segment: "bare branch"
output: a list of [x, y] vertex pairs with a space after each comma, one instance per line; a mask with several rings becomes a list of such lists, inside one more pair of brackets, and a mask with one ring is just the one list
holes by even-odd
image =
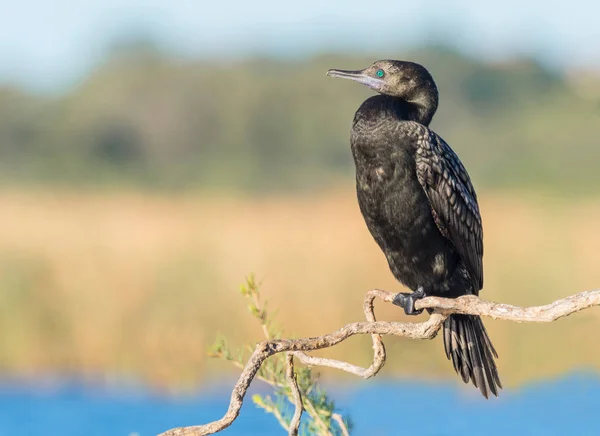
[[[380, 334], [372, 334], [374, 356], [372, 364], [367, 368], [360, 367], [347, 362], [330, 359], [311, 356], [303, 352], [297, 352], [293, 354], [303, 363], [307, 365], [329, 367], [341, 370], [358, 376], [365, 379], [369, 378], [377, 374], [384, 364], [386, 357], [386, 351]], [[374, 311], [374, 302], [375, 298], [379, 298], [386, 302], [392, 302], [395, 294], [375, 289], [368, 292], [364, 299], [363, 308], [367, 321], [372, 322], [376, 322]]]
[[286, 360], [287, 365], [286, 370], [286, 375], [291, 389], [295, 407], [295, 413], [289, 425], [289, 429], [288, 433], [290, 436], [294, 436], [298, 435], [298, 432], [303, 409], [302, 399], [299, 387], [298, 386], [294, 369], [293, 354], [287, 353]]
[[586, 291], [558, 300], [546, 305], [523, 308], [511, 305], [482, 300], [475, 296], [465, 296], [455, 299], [450, 299], [435, 297], [428, 297], [418, 301], [415, 305], [417, 309], [426, 308], [435, 308], [437, 312], [448, 314], [457, 313], [485, 316], [494, 319], [518, 322], [532, 322], [536, 323], [551, 322], [587, 308], [600, 305], [600, 290]]
[[[515, 306], [482, 300], [474, 296], [465, 296], [454, 299], [435, 297], [427, 297], [417, 301], [415, 305], [416, 309], [435, 309], [427, 321], [417, 323], [376, 321], [373, 308], [375, 297], [389, 303], [392, 302], [396, 294], [376, 289], [368, 292], [364, 302], [363, 307], [367, 321], [348, 324], [337, 331], [316, 337], [293, 339], [273, 339], [259, 343], [244, 368], [240, 377], [233, 390], [229, 407], [222, 419], [204, 425], [178, 428], [167, 431], [159, 436], [197, 436], [213, 434], [226, 428], [238, 417], [244, 396], [251, 382], [254, 378], [263, 362], [274, 354], [285, 352], [293, 353], [301, 361], [306, 364], [333, 367], [366, 378], [373, 376], [382, 368], [385, 362], [385, 349], [380, 335], [389, 335], [405, 337], [413, 339], [430, 339], [434, 338], [448, 315], [455, 313], [477, 315], [503, 320], [519, 322], [550, 322], [590, 307], [600, 305], [600, 290], [587, 291], [561, 299], [547, 305], [523, 308]], [[310, 356], [306, 352], [332, 347], [357, 334], [372, 334], [374, 354], [373, 363], [366, 369], [346, 362]]]

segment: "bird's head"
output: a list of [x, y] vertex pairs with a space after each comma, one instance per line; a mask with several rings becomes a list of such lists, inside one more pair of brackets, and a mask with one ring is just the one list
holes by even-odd
[[331, 69], [327, 72], [327, 76], [350, 79], [362, 84], [382, 94], [400, 98], [409, 103], [424, 107], [429, 111], [435, 112], [438, 102], [438, 91], [431, 74], [421, 65], [413, 62], [393, 60], [379, 60], [363, 70], [350, 71], [346, 70]]

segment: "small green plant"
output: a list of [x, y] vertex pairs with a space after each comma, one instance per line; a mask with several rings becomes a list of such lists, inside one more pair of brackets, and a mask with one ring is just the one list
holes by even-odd
[[[320, 385], [318, 373], [314, 373], [310, 367], [295, 367], [295, 374], [305, 413], [300, 426], [299, 435], [306, 435], [348, 436], [352, 428], [352, 423], [348, 417], [336, 412], [335, 404]], [[256, 377], [274, 387], [274, 396], [256, 394], [251, 398], [257, 406], [274, 415], [283, 428], [288, 430], [294, 411], [293, 393], [286, 378], [286, 355], [282, 353], [273, 356], [264, 362]], [[268, 340], [281, 338], [283, 330], [274, 320], [267, 309], [267, 303], [261, 303], [259, 285], [251, 274], [240, 288], [242, 296], [247, 299], [249, 312], [261, 325], [264, 336]], [[244, 367], [247, 356], [252, 353], [253, 349], [251, 345], [232, 351], [224, 337], [218, 337], [209, 352], [210, 356], [226, 360], [241, 368]]]

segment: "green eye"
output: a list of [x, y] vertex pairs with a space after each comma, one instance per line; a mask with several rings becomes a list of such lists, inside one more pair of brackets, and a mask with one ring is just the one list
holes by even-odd
[[376, 73], [377, 77], [382, 78], [385, 74], [383, 70], [381, 69], [379, 69]]

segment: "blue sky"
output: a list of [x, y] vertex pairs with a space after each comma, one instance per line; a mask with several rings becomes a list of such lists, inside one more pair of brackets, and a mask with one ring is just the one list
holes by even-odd
[[429, 0], [397, 1], [387, 0], [295, 1], [273, 0], [160, 0], [20, 0], [16, 2], [0, 0], [0, 83], [16, 83], [42, 90], [62, 88], [72, 85], [101, 60], [108, 44], [118, 38], [131, 34], [149, 34], [168, 48], [185, 55], [231, 57], [246, 56], [256, 52], [294, 56], [333, 50], [390, 52], [431, 41], [446, 41], [469, 53], [490, 58], [510, 57], [516, 54], [532, 54], [552, 66], [600, 69], [600, 2], [592, 0], [549, 1], [535, 0], [504, 0], [500, 2], [473, 0]]

